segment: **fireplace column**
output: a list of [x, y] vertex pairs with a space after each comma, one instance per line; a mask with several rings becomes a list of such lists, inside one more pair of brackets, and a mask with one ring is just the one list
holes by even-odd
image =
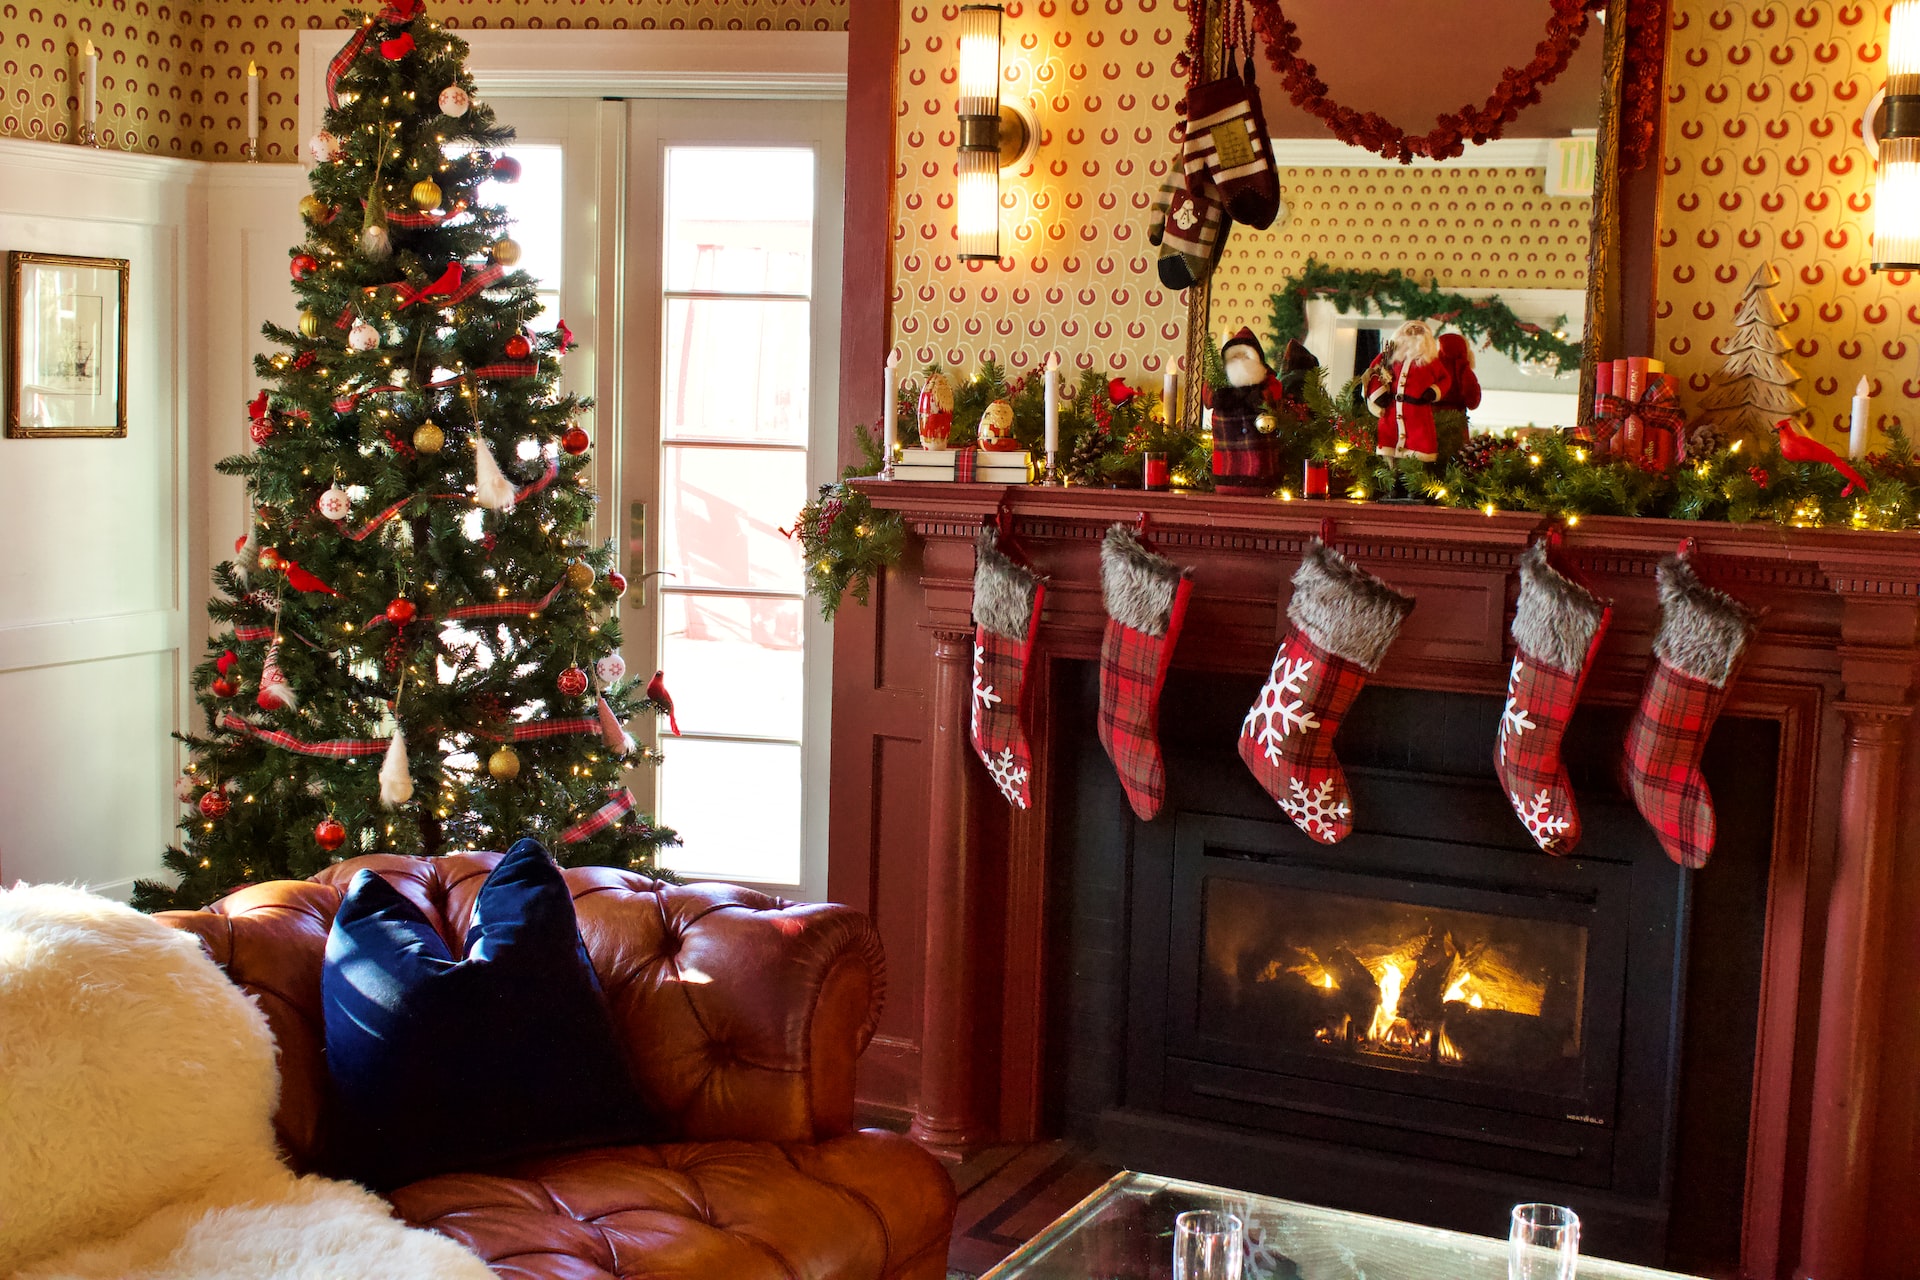
[[933, 1148], [955, 1152], [984, 1138], [973, 1058], [977, 1044], [975, 1008], [979, 994], [979, 939], [973, 936], [978, 894], [979, 857], [969, 812], [969, 737], [973, 632], [967, 630], [935, 628], [933, 634], [934, 673], [932, 699], [923, 1018], [919, 1057], [919, 1095], [910, 1134]]
[[1880, 1009], [1884, 998], [1886, 932], [1897, 829], [1901, 763], [1909, 707], [1891, 699], [1884, 702], [1842, 701], [1846, 750], [1835, 860], [1828, 911], [1821, 989], [1800, 1265], [1794, 1274], [1804, 1280], [1863, 1280], [1873, 1142], [1871, 1128], [1879, 1066]]

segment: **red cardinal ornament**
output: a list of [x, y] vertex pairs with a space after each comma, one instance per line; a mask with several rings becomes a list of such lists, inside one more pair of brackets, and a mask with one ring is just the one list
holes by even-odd
[[657, 670], [647, 686], [646, 694], [649, 699], [665, 708], [669, 721], [670, 730], [674, 736], [680, 736], [673, 700], [665, 685], [663, 670]]
[[1832, 466], [1849, 481], [1841, 496], [1851, 496], [1857, 489], [1864, 491], [1870, 488], [1869, 483], [1843, 459], [1827, 446], [1797, 430], [1790, 419], [1782, 419], [1775, 424], [1782, 456], [1792, 462], [1819, 462]]
[[227, 675], [238, 660], [237, 654], [230, 649], [223, 652], [221, 656], [216, 660], [216, 670], [222, 675]]
[[292, 560], [279, 555], [277, 558], [286, 573], [290, 585], [301, 592], [316, 592], [331, 595], [338, 595], [337, 591]]
[[333, 852], [346, 842], [347, 833], [343, 824], [333, 817], [326, 817], [316, 826], [314, 836], [316, 843], [326, 852]]

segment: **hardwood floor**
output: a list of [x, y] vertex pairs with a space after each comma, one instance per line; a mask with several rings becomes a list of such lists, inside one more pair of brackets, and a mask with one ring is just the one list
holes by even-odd
[[960, 1196], [949, 1260], [950, 1278], [976, 1277], [986, 1272], [1120, 1171], [1091, 1157], [1084, 1148], [1063, 1140], [1043, 1143], [985, 1148], [948, 1167]]

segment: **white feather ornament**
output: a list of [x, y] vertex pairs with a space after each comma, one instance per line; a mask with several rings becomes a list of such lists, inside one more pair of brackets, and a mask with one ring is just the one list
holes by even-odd
[[247, 532], [236, 549], [236, 567], [241, 580], [251, 586], [252, 574], [257, 565], [260, 548], [256, 512], [250, 503], [247, 521]]
[[409, 774], [406, 743], [402, 729], [396, 724], [392, 738], [379, 772], [380, 797], [384, 807], [394, 808], [407, 803], [414, 795], [414, 787]]
[[501, 471], [487, 443], [476, 432], [475, 439], [476, 456], [475, 469], [475, 500], [481, 507], [506, 514], [514, 509], [516, 498], [514, 487]]

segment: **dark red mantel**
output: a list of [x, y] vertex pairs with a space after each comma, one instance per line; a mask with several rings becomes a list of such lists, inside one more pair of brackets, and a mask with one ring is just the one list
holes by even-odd
[[[1098, 541], [1108, 524], [1142, 518], [1159, 551], [1193, 568], [1195, 592], [1174, 663], [1187, 668], [1263, 674], [1282, 631], [1287, 582], [1303, 548], [1331, 517], [1333, 545], [1419, 601], [1377, 683], [1496, 696], [1504, 689], [1518, 553], [1547, 527], [1542, 517], [1347, 503], [1314, 503], [1036, 487], [1030, 489], [863, 481], [878, 506], [903, 511], [910, 530], [908, 557], [877, 586], [869, 608], [848, 604], [836, 632], [832, 784], [832, 896], [874, 913], [887, 940], [893, 995], [862, 1080], [865, 1101], [910, 1117], [923, 1140], [949, 1148], [1043, 1136], [1050, 782], [1039, 769], [1032, 810], [1014, 814], [998, 797], [965, 741], [973, 539], [985, 519], [1001, 514], [1050, 585], [1037, 656], [1095, 659], [1105, 618], [1098, 589]], [[1592, 518], [1567, 531], [1565, 553], [1617, 610], [1585, 699], [1628, 706], [1639, 697], [1658, 614], [1653, 567], [1684, 538], [1695, 537], [1702, 576], [1766, 612], [1728, 713], [1780, 722], [1782, 783], [1775, 817], [1743, 1235], [1743, 1276], [1854, 1280], [1919, 1273], [1920, 1002], [1907, 998], [1920, 953], [1920, 811], [1920, 773], [1904, 746], [1920, 657], [1920, 539], [1916, 535]], [[1094, 726], [1053, 723], [1045, 661], [1037, 663], [1035, 759], [1049, 759], [1051, 735], [1091, 732]]]

